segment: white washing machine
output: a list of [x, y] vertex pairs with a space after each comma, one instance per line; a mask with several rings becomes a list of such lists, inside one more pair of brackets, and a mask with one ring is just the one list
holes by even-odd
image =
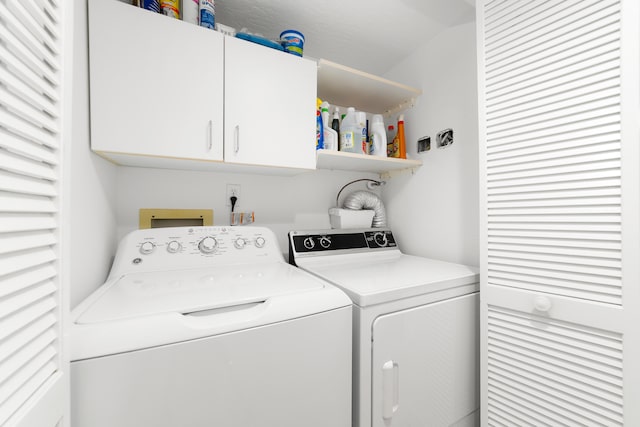
[[252, 427], [349, 426], [351, 422], [351, 301], [341, 290], [286, 263], [272, 231], [261, 227], [195, 227], [191, 228], [165, 228], [134, 231], [121, 241], [108, 281], [72, 312], [71, 341], [72, 425], [78, 427]]
[[398, 248], [391, 231], [378, 229], [369, 230], [338, 230], [294, 231], [289, 234], [290, 262], [341, 288], [350, 296], [354, 304], [354, 357], [353, 388], [354, 394], [353, 427], [419, 426], [426, 427], [479, 425], [479, 317], [478, 270], [472, 267], [403, 254]]

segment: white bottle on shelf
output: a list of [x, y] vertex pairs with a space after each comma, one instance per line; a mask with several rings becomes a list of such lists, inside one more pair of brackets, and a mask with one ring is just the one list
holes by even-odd
[[382, 115], [377, 114], [373, 116], [372, 121], [370, 140], [371, 143], [370, 148], [370, 154], [376, 156], [387, 157], [387, 138], [385, 130], [385, 127]]

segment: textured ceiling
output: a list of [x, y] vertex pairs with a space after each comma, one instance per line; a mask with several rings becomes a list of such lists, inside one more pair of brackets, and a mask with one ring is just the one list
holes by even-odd
[[311, 1], [283, 0], [215, 0], [216, 22], [234, 27], [238, 31], [245, 27], [249, 32], [271, 39], [277, 39], [282, 30], [295, 29], [305, 34], [304, 56], [325, 59], [375, 74], [383, 74], [418, 47], [446, 28], [474, 20], [474, 0], [333, 0]]

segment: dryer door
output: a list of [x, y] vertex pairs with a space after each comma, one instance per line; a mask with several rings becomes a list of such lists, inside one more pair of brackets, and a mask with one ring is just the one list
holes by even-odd
[[475, 293], [378, 317], [373, 326], [372, 380], [372, 427], [405, 426], [409, 425], [426, 426], [473, 425], [479, 403], [479, 345], [478, 318], [479, 296]]

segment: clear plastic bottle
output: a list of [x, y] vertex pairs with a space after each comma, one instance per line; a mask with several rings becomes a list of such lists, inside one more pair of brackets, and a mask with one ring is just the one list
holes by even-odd
[[361, 140], [362, 142], [361, 133], [361, 129], [358, 125], [355, 109], [353, 107], [349, 107], [345, 116], [342, 121], [340, 128], [340, 135], [339, 150], [342, 151], [356, 153], [361, 153]]

